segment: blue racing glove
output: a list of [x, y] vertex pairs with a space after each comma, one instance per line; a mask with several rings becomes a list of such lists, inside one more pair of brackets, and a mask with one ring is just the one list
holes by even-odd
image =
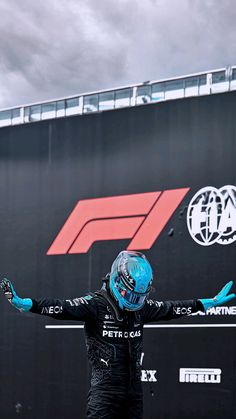
[[22, 299], [17, 296], [12, 284], [8, 279], [4, 278], [0, 283], [0, 287], [4, 293], [8, 301], [16, 308], [21, 311], [25, 312], [29, 311], [32, 307], [33, 304], [31, 299], [30, 298], [26, 298]]
[[227, 283], [222, 289], [214, 298], [208, 299], [201, 299], [199, 300], [202, 304], [204, 308], [205, 312], [206, 311], [211, 308], [214, 307], [225, 304], [226, 303], [232, 299], [235, 298], [235, 294], [233, 293], [229, 295], [227, 295], [231, 288], [233, 284], [233, 281], [231, 281]]

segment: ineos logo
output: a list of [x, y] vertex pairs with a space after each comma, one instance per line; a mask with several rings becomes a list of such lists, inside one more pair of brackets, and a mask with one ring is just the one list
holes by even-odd
[[175, 307], [177, 308], [173, 308], [173, 310], [174, 314], [181, 315], [190, 315], [192, 311], [192, 308], [191, 307], [185, 308], [187, 307]]
[[217, 243], [225, 245], [226, 244], [230, 244], [236, 240], [236, 187], [232, 185], [226, 185], [219, 189], [210, 186], [200, 189], [194, 196], [190, 202], [187, 213], [187, 224], [190, 235], [199, 245], [208, 246]]

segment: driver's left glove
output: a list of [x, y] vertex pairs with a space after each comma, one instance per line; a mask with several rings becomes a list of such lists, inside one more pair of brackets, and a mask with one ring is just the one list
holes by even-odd
[[233, 293], [228, 295], [229, 292], [233, 284], [233, 281], [231, 281], [227, 283], [222, 289], [214, 298], [206, 299], [199, 299], [203, 306], [205, 311], [206, 311], [210, 308], [225, 304], [234, 298], [235, 298], [235, 294]]

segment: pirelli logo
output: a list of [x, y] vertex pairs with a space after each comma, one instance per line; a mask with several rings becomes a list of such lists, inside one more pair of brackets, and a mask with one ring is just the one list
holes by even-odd
[[215, 384], [219, 384], [221, 381], [221, 373], [222, 373], [221, 369], [217, 368], [180, 368], [179, 373], [179, 382], [184, 383], [196, 383]]
[[84, 200], [80, 200], [75, 207], [50, 247], [47, 253], [49, 255], [66, 254], [87, 253], [94, 242], [104, 240], [132, 239], [131, 240], [126, 250], [146, 250], [151, 248], [170, 218], [189, 190], [189, 188], [176, 189], [147, 193], [108, 197]]

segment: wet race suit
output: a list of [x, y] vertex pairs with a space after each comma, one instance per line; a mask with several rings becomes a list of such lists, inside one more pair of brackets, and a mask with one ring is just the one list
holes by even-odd
[[120, 310], [111, 295], [106, 283], [99, 292], [87, 294], [83, 297], [64, 300], [46, 298], [33, 300], [33, 305], [30, 311], [36, 313], [49, 316], [59, 320], [69, 320], [84, 321], [88, 358], [92, 367], [91, 386], [88, 396], [87, 418], [106, 419], [141, 419], [143, 408], [140, 358], [141, 360], [143, 333], [143, 325], [152, 322], [162, 320], [169, 320], [200, 311], [204, 311], [202, 303], [198, 300], [174, 301], [166, 301], [162, 302], [150, 300], [146, 300], [143, 308], [137, 311], [130, 311]]

